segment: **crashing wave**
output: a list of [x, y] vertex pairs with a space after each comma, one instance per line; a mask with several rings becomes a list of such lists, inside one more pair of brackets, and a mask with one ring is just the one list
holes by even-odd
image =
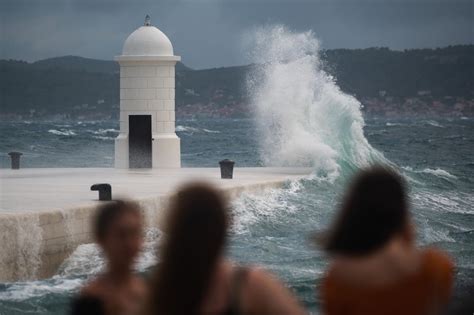
[[368, 165], [371, 163], [384, 161], [383, 155], [371, 147], [363, 133], [364, 121], [362, 115], [360, 102], [352, 96], [343, 93], [336, 84], [334, 79], [323, 70], [319, 56], [320, 44], [311, 31], [300, 33], [291, 32], [283, 26], [274, 26], [259, 29], [249, 37], [249, 41], [254, 62], [260, 65], [249, 75], [247, 85], [257, 119], [263, 163], [268, 166], [312, 166], [320, 173], [330, 178], [336, 178], [342, 169], [353, 169]]

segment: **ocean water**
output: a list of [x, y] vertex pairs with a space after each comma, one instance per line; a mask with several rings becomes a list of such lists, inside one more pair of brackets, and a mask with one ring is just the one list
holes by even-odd
[[[474, 149], [474, 119], [411, 120], [367, 119], [364, 133], [369, 143], [409, 179], [412, 211], [418, 234], [418, 242], [423, 245], [434, 245], [447, 250], [455, 260], [457, 266], [455, 292], [457, 297], [473, 292], [474, 274], [474, 161], [472, 153]], [[245, 195], [233, 204], [234, 226], [230, 235], [229, 256], [242, 263], [262, 265], [276, 274], [293, 290], [309, 309], [317, 312], [320, 303], [315, 291], [327, 264], [327, 258], [309, 243], [308, 238], [313, 231], [323, 229], [331, 220], [347, 179], [354, 171], [343, 169], [335, 179], [317, 173], [306, 179], [288, 184], [282, 190], [271, 190], [263, 195]], [[0, 123], [0, 150], [1, 156], [12, 149], [24, 152], [22, 163], [29, 167], [61, 167], [112, 166], [113, 138], [117, 133], [117, 122], [72, 122], [68, 123], [44, 122]], [[87, 279], [101, 270], [103, 263], [102, 257], [94, 245], [88, 244], [79, 247], [53, 278], [47, 280], [0, 284], [0, 314], [66, 314], [70, 298]], [[239, 166], [254, 166], [263, 164], [258, 142], [255, 138], [259, 128], [254, 119], [221, 119], [217, 120], [190, 120], [177, 122], [178, 135], [182, 138], [183, 166], [215, 166], [221, 158], [233, 158]], [[145, 250], [137, 266], [138, 270], [146, 270], [155, 263], [153, 244], [159, 240], [160, 231], [148, 231]], [[2, 161], [2, 167], [8, 167], [8, 159]]]
[[[333, 78], [321, 70], [318, 41], [311, 32], [294, 33], [280, 26], [257, 29], [247, 39], [251, 46], [250, 56], [255, 62], [266, 61], [263, 65], [248, 77], [248, 90], [253, 106], [252, 119], [212, 119], [178, 120], [176, 130], [181, 139], [183, 166], [217, 166], [220, 159], [229, 158], [236, 161], [237, 166], [311, 166], [315, 171], [306, 179], [287, 183], [283, 189], [268, 190], [265, 194], [246, 194], [232, 203], [233, 226], [230, 233], [227, 254], [237, 262], [262, 266], [273, 272], [285, 282], [311, 312], [318, 313], [320, 306], [317, 289], [328, 262], [326, 257], [308, 241], [312, 233], [325, 228], [332, 219], [348, 180], [359, 168], [376, 163], [390, 164], [405, 175], [410, 186], [411, 211], [417, 231], [417, 242], [423, 246], [437, 246], [447, 251], [456, 262], [455, 303], [467, 296], [474, 296], [474, 156], [474, 118], [434, 119], [380, 119], [363, 117], [362, 106], [355, 97], [342, 93]], [[97, 167], [113, 165], [114, 138], [118, 133], [118, 123], [114, 121], [28, 122], [0, 122], [0, 167], [8, 167], [9, 163], [6, 153], [15, 150], [23, 152], [22, 163], [23, 167]], [[0, 284], [0, 314], [66, 314], [70, 299], [85, 281], [103, 269], [103, 260], [100, 252], [94, 244], [86, 244], [79, 247], [64, 263], [56, 275], [44, 280]], [[160, 239], [160, 231], [153, 229], [146, 232], [146, 246], [137, 264], [137, 270], [144, 272], [156, 263], [154, 246]]]

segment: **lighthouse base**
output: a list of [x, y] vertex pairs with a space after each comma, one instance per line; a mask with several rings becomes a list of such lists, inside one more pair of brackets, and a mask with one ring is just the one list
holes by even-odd
[[[181, 166], [180, 138], [175, 134], [154, 134], [152, 137], [152, 168], [180, 168]], [[130, 168], [129, 159], [129, 134], [121, 133], [115, 140], [115, 168], [125, 169]]]

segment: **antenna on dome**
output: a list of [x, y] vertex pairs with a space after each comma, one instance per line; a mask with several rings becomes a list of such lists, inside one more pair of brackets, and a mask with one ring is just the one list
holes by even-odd
[[147, 14], [145, 18], [145, 21], [144, 25], [147, 26], [151, 26], [151, 19], [149, 15]]

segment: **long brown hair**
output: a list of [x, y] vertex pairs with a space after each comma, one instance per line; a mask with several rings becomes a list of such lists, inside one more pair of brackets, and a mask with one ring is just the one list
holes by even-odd
[[336, 219], [327, 232], [323, 234], [319, 241], [325, 251], [332, 254], [356, 256], [369, 254], [385, 245], [394, 235], [403, 232], [409, 220], [409, 213], [405, 180], [394, 170], [388, 167], [380, 166], [375, 166], [358, 172], [345, 197]]
[[225, 245], [228, 223], [226, 204], [223, 195], [207, 184], [199, 183], [191, 183], [181, 188], [171, 202], [166, 223], [166, 238], [161, 250], [161, 259], [153, 277], [148, 310], [148, 314], [163, 314], [170, 315], [187, 314], [191, 315], [199, 313], [202, 301], [207, 291], [212, 273]]

